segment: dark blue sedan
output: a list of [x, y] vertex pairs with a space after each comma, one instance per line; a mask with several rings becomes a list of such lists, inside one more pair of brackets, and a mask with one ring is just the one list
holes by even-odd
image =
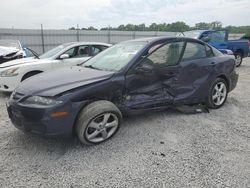
[[85, 144], [98, 144], [110, 138], [116, 133], [120, 126], [123, 115], [142, 113], [149, 111], [163, 109], [169, 107], [182, 105], [203, 104], [210, 108], [215, 109], [220, 108], [226, 101], [229, 92], [235, 88], [238, 80], [238, 76], [235, 71], [235, 61], [233, 56], [225, 55], [220, 52], [211, 46], [199, 40], [188, 38], [164, 37], [160, 38], [154, 38], [140, 39], [123, 42], [108, 49], [79, 66], [59, 69], [55, 71], [43, 73], [29, 79], [21, 83], [12, 94], [7, 104], [9, 116], [14, 125], [19, 129], [24, 131], [37, 133], [45, 135], [70, 135], [75, 131], [81, 142]]

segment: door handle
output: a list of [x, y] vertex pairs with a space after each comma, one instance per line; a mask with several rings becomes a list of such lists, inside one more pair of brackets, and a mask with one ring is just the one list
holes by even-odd
[[168, 77], [172, 77], [176, 75], [176, 73], [166, 73], [165, 76]]

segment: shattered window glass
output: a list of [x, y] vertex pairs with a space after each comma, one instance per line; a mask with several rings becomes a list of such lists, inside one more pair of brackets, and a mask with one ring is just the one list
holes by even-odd
[[164, 45], [155, 51], [150, 55], [146, 58], [148, 63], [150, 62], [156, 66], [165, 66], [176, 65], [178, 62], [180, 58], [181, 53], [184, 43], [185, 42], [172, 42], [174, 43], [169, 43], [165, 45]]

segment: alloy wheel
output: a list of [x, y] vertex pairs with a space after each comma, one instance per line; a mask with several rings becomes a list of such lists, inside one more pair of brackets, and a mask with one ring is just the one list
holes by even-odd
[[89, 123], [85, 132], [85, 136], [88, 141], [91, 142], [96, 143], [101, 142], [111, 137], [116, 131], [118, 127], [119, 123], [118, 117], [113, 113], [104, 113], [96, 117]]
[[227, 96], [227, 88], [225, 84], [226, 83], [220, 82], [218, 82], [214, 87], [212, 94], [212, 100], [215, 105], [218, 106], [222, 105], [225, 101]]

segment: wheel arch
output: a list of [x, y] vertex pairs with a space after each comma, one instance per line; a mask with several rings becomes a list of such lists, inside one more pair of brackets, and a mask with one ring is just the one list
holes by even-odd
[[93, 98], [88, 100], [82, 101], [82, 105], [81, 106], [77, 111], [75, 115], [75, 120], [74, 118], [73, 124], [71, 128], [72, 134], [75, 135], [76, 133], [76, 123], [82, 110], [92, 103], [99, 101], [107, 101], [114, 104], [121, 112], [121, 110], [114, 102], [114, 101], [106, 99], [107, 98], [101, 99], [97, 98]]
[[244, 53], [244, 50], [239, 48], [240, 49], [236, 49], [234, 53], [235, 56], [237, 54], [235, 53], [240, 53], [243, 57]]
[[221, 78], [225, 80], [228, 88], [226, 89], [230, 90], [230, 82], [228, 78], [224, 75], [219, 75], [218, 78]]
[[21, 79], [21, 81], [23, 81], [25, 77], [29, 74], [34, 74], [32, 73], [37, 74], [44, 72], [45, 71], [39, 70], [31, 70], [33, 71], [29, 71], [24, 74]]
[[[95, 115], [97, 114], [101, 115], [100, 114], [108, 112], [109, 114], [111, 111], [117, 114], [117, 119], [118, 117], [120, 124], [122, 120], [122, 114], [119, 108], [112, 102], [108, 100], [97, 100], [93, 101], [86, 101], [84, 105], [80, 108], [79, 112], [78, 112], [75, 120], [76, 120], [73, 126], [72, 134], [78, 135], [79, 138], [79, 125], [82, 125], [76, 122], [78, 121], [82, 122], [80, 121], [88, 122], [88, 121], [93, 119], [98, 116]], [[86, 143], [86, 142], [85, 138], [83, 144], [94, 144], [89, 141], [88, 142], [90, 143]], [[81, 140], [83, 139], [78, 138]], [[93, 115], [94, 112], [94, 117]], [[89, 110], [88, 108], [89, 106]], [[82, 135], [81, 133], [80, 135]], [[104, 105], [105, 104], [107, 105]]]

